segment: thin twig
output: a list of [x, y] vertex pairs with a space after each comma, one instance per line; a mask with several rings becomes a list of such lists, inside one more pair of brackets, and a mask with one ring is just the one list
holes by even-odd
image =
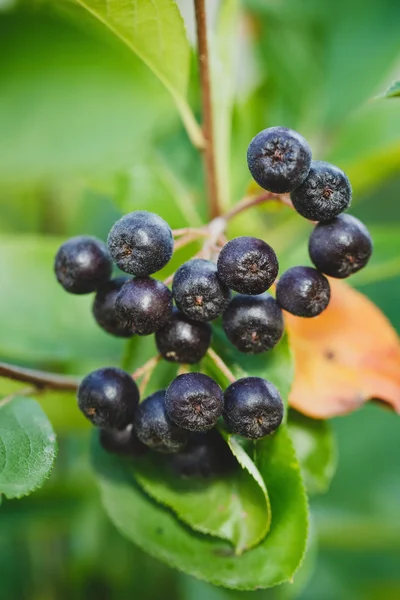
[[253, 207], [270, 201], [276, 201], [293, 208], [289, 195], [286, 194], [278, 195], [271, 192], [265, 192], [258, 196], [254, 196], [246, 197], [237, 204], [229, 211], [222, 216], [227, 221], [229, 221], [240, 213], [244, 212]]
[[15, 398], [21, 396], [26, 396], [29, 394], [34, 393], [38, 390], [35, 388], [30, 386], [30, 387], [23, 388], [5, 397], [1, 400], [0, 401], [0, 408], [4, 407], [4, 406], [10, 402]]
[[164, 285], [168, 286], [172, 283], [175, 273], [173, 273], [170, 275], [163, 281]]
[[207, 353], [221, 372], [223, 374], [224, 374], [227, 379], [232, 383], [236, 381], [236, 378], [232, 372], [219, 355], [211, 348], [209, 348], [207, 352]]
[[194, 0], [196, 23], [198, 46], [198, 54], [202, 100], [203, 122], [203, 131], [206, 142], [204, 153], [207, 187], [208, 192], [209, 212], [212, 219], [216, 217], [220, 214], [216, 166], [215, 148], [214, 143], [212, 106], [210, 74], [208, 55], [207, 32], [205, 4], [205, 0]]
[[188, 227], [184, 228], [178, 229], [173, 229], [172, 231], [173, 237], [177, 237], [184, 236], [188, 234], [194, 234], [194, 233], [198, 235], [198, 237], [206, 237], [209, 235], [208, 232], [207, 227], [201, 228], [193, 228]]
[[190, 371], [189, 366], [186, 364], [180, 364], [180, 365], [177, 371], [177, 376], [189, 373]]
[[161, 359], [161, 355], [157, 355], [148, 360], [144, 365], [135, 370], [133, 374], [132, 375], [133, 379], [136, 381], [142, 377], [144, 377], [148, 372], [152, 373], [157, 365], [160, 361]]
[[2, 377], [17, 381], [28, 383], [39, 389], [52, 389], [62, 391], [76, 391], [79, 386], [81, 380], [79, 378], [70, 376], [65, 376], [37, 370], [25, 368], [0, 362], [0, 377]]
[[198, 234], [194, 233], [188, 233], [187, 235], [183, 236], [177, 241], [175, 241], [174, 246], [174, 252], [182, 248], [199, 239], [199, 238]]

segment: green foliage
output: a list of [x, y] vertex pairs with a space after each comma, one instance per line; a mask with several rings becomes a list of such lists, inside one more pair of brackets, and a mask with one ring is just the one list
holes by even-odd
[[395, 81], [389, 88], [385, 93], [385, 97], [390, 98], [399, 97], [400, 95], [400, 81]]
[[51, 472], [56, 454], [56, 439], [51, 424], [37, 402], [30, 398], [16, 397], [9, 400], [0, 401], [0, 492], [8, 498], [19, 498], [32, 492], [42, 485]]

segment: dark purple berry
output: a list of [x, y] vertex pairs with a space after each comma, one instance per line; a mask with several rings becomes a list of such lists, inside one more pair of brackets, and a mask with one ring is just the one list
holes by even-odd
[[329, 163], [321, 161], [312, 161], [310, 170], [308, 175], [304, 182], [292, 192], [291, 197], [293, 205], [297, 212], [304, 217], [313, 221], [328, 221], [334, 218], [346, 209], [350, 205], [352, 192], [350, 183], [347, 177], [343, 171], [337, 167]]
[[200, 259], [192, 259], [181, 266], [177, 271], [173, 279], [172, 290], [176, 304], [180, 310], [190, 318], [197, 321], [210, 321], [215, 319], [222, 313], [229, 301], [230, 297], [230, 290], [219, 278], [216, 265], [208, 260]]
[[242, 352], [252, 354], [257, 354], [273, 348], [279, 341], [283, 335], [284, 325], [282, 311], [275, 299], [270, 295], [266, 293], [257, 296], [237, 295], [233, 298], [224, 313], [222, 321], [224, 331], [232, 344]]
[[166, 413], [165, 404], [165, 389], [155, 393], [144, 399], [139, 405], [136, 411], [134, 423], [134, 428], [137, 436], [145, 445], [156, 451], [164, 453], [173, 453], [181, 451], [187, 443], [189, 433], [170, 420]]
[[276, 299], [281, 308], [296, 316], [303, 317], [316, 317], [325, 310], [329, 303], [330, 299], [330, 286], [328, 281], [325, 276], [314, 269], [310, 267], [297, 266], [289, 269], [285, 272], [277, 283], [276, 292]]
[[106, 246], [102, 241], [90, 236], [77, 236], [66, 241], [59, 249], [55, 258], [54, 270], [58, 281], [64, 288], [67, 291], [74, 294], [85, 294], [93, 292], [110, 278], [112, 270], [112, 263]]
[[126, 215], [114, 224], [108, 236], [108, 245], [112, 258], [122, 271], [138, 276], [147, 276], [163, 268], [169, 261], [173, 252], [173, 238], [170, 226], [158, 215], [145, 211], [136, 211]]
[[92, 309], [93, 314], [98, 325], [107, 332], [115, 336], [124, 338], [131, 337], [133, 333], [131, 328], [128, 324], [123, 322], [117, 315], [115, 307], [116, 298], [123, 285], [130, 280], [126, 277], [120, 277], [107, 282], [99, 288], [96, 294]]
[[345, 278], [357, 272], [367, 264], [372, 254], [372, 239], [365, 225], [358, 219], [345, 213], [326, 223], [320, 223], [314, 228], [309, 241], [309, 251], [311, 259], [318, 270], [332, 277], [339, 278]]
[[224, 396], [225, 400], [224, 419], [227, 425], [232, 432], [249, 439], [258, 439], [270, 434], [278, 428], [282, 421], [284, 412], [282, 400], [278, 391], [272, 383], [260, 377], [246, 377], [231, 384], [226, 390]]
[[156, 332], [155, 340], [160, 354], [168, 361], [178, 363], [194, 364], [200, 361], [206, 353], [210, 345], [212, 332], [210, 324], [192, 320], [175, 308], [172, 317], [166, 324]]
[[79, 408], [88, 419], [95, 425], [102, 428], [123, 429], [133, 422], [134, 415], [139, 399], [138, 388], [130, 375], [120, 369], [112, 367], [105, 367], [92, 372], [85, 377], [79, 387], [77, 395]]
[[99, 429], [99, 438], [101, 446], [106, 452], [122, 456], [133, 457], [141, 456], [147, 451], [147, 447], [137, 438], [132, 425], [128, 425], [126, 428], [121, 430], [117, 429]]
[[223, 395], [222, 391], [215, 381], [206, 375], [199, 373], [188, 373], [179, 376], [171, 383], [167, 390], [165, 400], [167, 413], [171, 420], [181, 427], [190, 431], [206, 431], [210, 429], [215, 425], [223, 410]]
[[264, 292], [271, 287], [277, 277], [279, 268], [277, 257], [272, 247], [262, 240], [257, 238], [245, 236], [241, 236], [233, 239], [226, 243], [219, 254], [217, 266], [220, 280], [227, 285], [230, 289], [243, 294], [256, 295]]
[[227, 444], [216, 430], [213, 429], [205, 433], [195, 433], [191, 435], [185, 448], [180, 452], [169, 457], [169, 464], [175, 474], [183, 478], [190, 478], [194, 477], [207, 478], [218, 476], [220, 477], [231, 471], [237, 466], [237, 462], [234, 457]]
[[247, 155], [248, 166], [253, 178], [262, 188], [278, 194], [292, 191], [304, 181], [308, 174], [311, 162], [311, 150], [306, 140], [298, 132], [282, 127], [272, 127], [262, 131], [253, 138], [248, 148]]
[[115, 303], [116, 311], [119, 318], [131, 328], [131, 331], [141, 335], [148, 335], [153, 333], [161, 327], [171, 318], [172, 312], [172, 294], [168, 288], [161, 282], [152, 278], [136, 278], [124, 284], [117, 296]]

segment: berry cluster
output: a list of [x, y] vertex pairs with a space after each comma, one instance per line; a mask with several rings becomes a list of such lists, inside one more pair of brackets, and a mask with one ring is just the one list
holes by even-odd
[[[273, 248], [259, 238], [243, 236], [232, 239], [221, 248], [216, 262], [196, 257], [182, 264], [173, 276], [172, 288], [151, 276], [167, 264], [174, 252], [173, 232], [163, 218], [145, 211], [134, 211], [117, 221], [108, 235], [108, 247], [96, 238], [82, 236], [70, 239], [59, 249], [55, 261], [56, 278], [67, 291], [76, 294], [96, 293], [93, 305], [93, 314], [98, 324], [108, 333], [121, 337], [154, 335], [159, 353], [167, 362], [197, 364], [209, 350], [212, 334], [210, 322], [222, 316], [222, 326], [230, 342], [241, 352], [255, 354], [270, 350], [280, 341], [284, 330], [283, 309], [297, 316], [314, 318], [328, 306], [331, 288], [325, 275], [342, 278], [356, 272], [366, 264], [372, 252], [371, 239], [365, 227], [352, 216], [340, 214], [350, 204], [351, 188], [346, 175], [338, 168], [325, 162], [312, 161], [310, 148], [304, 138], [293, 131], [278, 126], [261, 132], [249, 143], [248, 166], [255, 180], [268, 191], [279, 194], [290, 192], [293, 206], [301, 215], [318, 222], [310, 238], [309, 253], [316, 268], [300, 266], [287, 270], [276, 283], [276, 299], [268, 292], [278, 277], [278, 260]], [[283, 401], [273, 384], [259, 377], [247, 377], [233, 382], [224, 392], [212, 378], [200, 372], [190, 372], [178, 375], [167, 388], [149, 396], [139, 403], [139, 390], [133, 378], [118, 368], [102, 368], [85, 377], [78, 391], [79, 407], [88, 419], [101, 429], [100, 439], [104, 449], [121, 454], [137, 453], [147, 447], [160, 452], [177, 454], [174, 465], [196, 472], [196, 457], [221, 455], [213, 430], [221, 416], [231, 432], [250, 439], [258, 439], [273, 432], [283, 419]], [[124, 272], [134, 277], [121, 276], [111, 279], [112, 261]]]
[[330, 287], [326, 275], [336, 278], [345, 278], [357, 272], [367, 264], [372, 252], [372, 240], [366, 227], [356, 218], [347, 214], [340, 214], [350, 206], [352, 192], [350, 182], [343, 171], [330, 163], [312, 160], [311, 148], [305, 139], [295, 131], [282, 127], [273, 127], [262, 131], [251, 141], [247, 153], [248, 167], [255, 181], [264, 189], [278, 194], [289, 192], [293, 207], [302, 216], [317, 223], [310, 237], [309, 244], [309, 255], [316, 268], [299, 266], [290, 269], [282, 275], [276, 287], [276, 300], [283, 309], [297, 316], [304, 317], [314, 317], [320, 314], [328, 305], [330, 298]]

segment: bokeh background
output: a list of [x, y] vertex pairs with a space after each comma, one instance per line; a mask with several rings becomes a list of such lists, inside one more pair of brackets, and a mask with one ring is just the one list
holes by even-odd
[[[90, 313], [91, 298], [67, 296], [56, 283], [51, 268], [56, 249], [68, 236], [86, 233], [105, 239], [110, 226], [122, 213], [139, 208], [157, 211], [175, 227], [200, 224], [206, 217], [202, 164], [189, 142], [170, 98], [157, 80], [135, 56], [69, 0], [28, 2], [0, 1], [0, 360], [66, 373], [83, 374], [96, 367], [120, 362], [124, 346], [97, 328]], [[338, 469], [329, 493], [311, 500], [317, 553], [313, 550], [303, 581], [265, 592], [235, 593], [218, 589], [171, 570], [142, 553], [116, 533], [103, 512], [89, 462], [89, 429], [77, 410], [73, 396], [52, 394], [40, 399], [59, 438], [59, 454], [52, 477], [40, 491], [20, 501], [3, 501], [0, 511], [0, 600], [108, 599], [166, 597], [182, 600], [227, 600], [235, 598], [298, 598], [302, 600], [392, 600], [400, 598], [400, 429], [398, 417], [375, 404], [332, 422], [338, 445]], [[398, 331], [400, 327], [400, 98], [383, 97], [392, 82], [400, 78], [400, 4], [394, 0], [246, 0], [241, 3], [235, 50], [233, 125], [230, 148], [231, 180], [229, 200], [232, 204], [243, 196], [250, 182], [244, 156], [249, 139], [264, 127], [280, 124], [297, 129], [310, 140], [316, 157], [333, 161], [349, 173], [354, 189], [353, 213], [368, 224], [376, 244], [371, 267], [351, 281], [384, 311]], [[264, 236], [277, 250], [283, 267], [307, 261], [306, 242], [309, 226], [287, 209], [269, 207], [234, 222], [232, 233], [250, 231]], [[193, 57], [191, 102], [199, 114], [196, 65]], [[191, 37], [193, 27], [190, 0], [180, 1]], [[219, 2], [209, 1], [211, 31]], [[13, 385], [1, 379], [0, 395], [8, 394]]]

